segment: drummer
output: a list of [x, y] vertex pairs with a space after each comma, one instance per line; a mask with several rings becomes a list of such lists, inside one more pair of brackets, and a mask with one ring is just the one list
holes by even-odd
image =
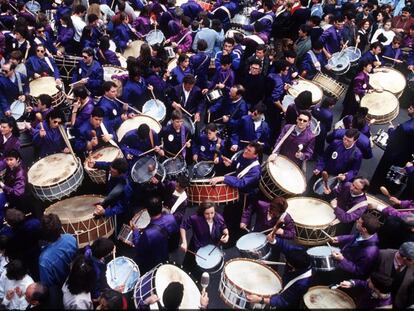
[[173, 214], [175, 219], [178, 226], [181, 226], [184, 215], [185, 215], [188, 203], [187, 198], [187, 190], [189, 186], [190, 182], [188, 177], [184, 175], [179, 175], [176, 181], [164, 181], [162, 189], [163, 195], [163, 206], [170, 211], [171, 214]]
[[321, 131], [320, 130], [320, 134], [316, 137], [315, 142], [314, 156], [316, 156], [315, 159], [319, 158], [323, 153], [325, 144], [325, 140], [327, 133], [331, 130], [332, 126], [333, 118], [333, 114], [332, 110], [336, 104], [336, 100], [331, 97], [325, 97], [320, 104], [316, 105], [312, 108], [312, 116], [319, 122]]
[[312, 44], [312, 49], [306, 52], [300, 65], [300, 74], [302, 77], [310, 80], [313, 79], [316, 74], [324, 69], [328, 69], [329, 67], [327, 59], [323, 51], [323, 44], [318, 41], [314, 41]]
[[[197, 252], [200, 248], [210, 244], [217, 245], [222, 243], [225, 244], [229, 241], [229, 232], [222, 216], [217, 212], [215, 203], [206, 201], [199, 206], [196, 213], [184, 220], [180, 227], [180, 233], [182, 242], [181, 245], [181, 249], [186, 252], [183, 264], [184, 269], [192, 272], [198, 280], [201, 275], [201, 271], [196, 266], [195, 255], [187, 252], [187, 248], [193, 252]], [[192, 229], [192, 235], [189, 245], [187, 242], [187, 232], [185, 231]]]
[[176, 155], [184, 145], [186, 145], [181, 154], [185, 159], [186, 155], [186, 148], [190, 148], [192, 143], [187, 140], [191, 139], [191, 134], [188, 130], [184, 125], [183, 116], [181, 111], [176, 110], [171, 113], [171, 124], [165, 125], [161, 131], [160, 136], [162, 140], [163, 146], [164, 151], [167, 157], [172, 157]]
[[241, 229], [247, 230], [250, 225], [253, 213], [257, 214], [252, 231], [257, 232], [264, 231], [273, 227], [277, 226], [276, 235], [281, 238], [286, 239], [294, 239], [296, 235], [295, 226], [293, 219], [286, 211], [288, 204], [285, 198], [281, 197], [276, 197], [270, 202], [258, 200], [248, 205], [243, 212], [240, 224]]
[[85, 48], [82, 52], [82, 60], [80, 60], [73, 74], [72, 79], [72, 83], [76, 83], [80, 85], [84, 85], [91, 93], [92, 96], [97, 96], [102, 94], [101, 86], [104, 80], [103, 79], [104, 75], [102, 65], [98, 61], [94, 60], [94, 50], [91, 48]]
[[341, 47], [344, 42], [342, 42], [342, 31], [345, 23], [344, 17], [340, 16], [334, 18], [334, 22], [333, 26], [326, 29], [322, 34], [318, 40], [324, 45], [323, 50], [325, 55], [328, 59], [332, 57], [332, 53], [333, 54], [340, 51]]
[[62, 85], [62, 82], [60, 78], [60, 74], [55, 62], [53, 58], [46, 56], [45, 57], [46, 49], [44, 45], [41, 44], [36, 46], [36, 54], [28, 58], [26, 62], [27, 73], [29, 78], [33, 79], [37, 79], [41, 77], [50, 76], [54, 77], [57, 85]]
[[189, 56], [186, 54], [180, 54], [177, 60], [177, 66], [172, 69], [170, 73], [170, 78], [168, 81], [169, 84], [174, 87], [182, 83], [185, 76], [187, 76], [191, 74], [191, 69], [189, 66]]
[[121, 24], [115, 27], [114, 32], [114, 41], [117, 47], [117, 50], [123, 53], [127, 47], [131, 44], [132, 40], [132, 38], [131, 40], [132, 34], [136, 35], [136, 30], [129, 25], [129, 17], [127, 13], [125, 12], [121, 12], [120, 17]]
[[221, 66], [222, 65], [221, 61], [223, 56], [228, 55], [230, 56], [230, 61], [231, 69], [234, 71], [238, 70], [240, 66], [240, 55], [233, 50], [235, 45], [235, 41], [234, 38], [225, 38], [223, 42], [223, 46], [222, 51], [218, 51], [215, 55], [214, 57], [216, 70], [218, 70]]
[[206, 40], [200, 39], [197, 43], [196, 49], [194, 49], [198, 52], [190, 57], [190, 67], [192, 71], [197, 78], [196, 85], [202, 89], [207, 88], [208, 78], [208, 72], [211, 61], [211, 56], [206, 51], [208, 47]]
[[138, 129], [131, 130], [124, 135], [120, 143], [120, 147], [131, 167], [132, 165], [142, 153], [152, 150], [154, 151], [146, 154], [150, 155], [157, 154], [161, 157], [165, 156], [162, 148], [159, 143], [159, 137], [157, 133], [144, 123], [144, 124], [139, 125]]
[[363, 54], [359, 60], [359, 65], [361, 69], [367, 62], [372, 63], [373, 67], [378, 67], [382, 65], [382, 60], [381, 55], [380, 55], [383, 49], [383, 46], [379, 41], [372, 43], [369, 50]]
[[390, 60], [388, 60], [384, 58], [384, 62], [388, 65], [391, 61], [391, 65], [393, 65], [396, 63], [400, 63], [404, 61], [402, 60], [403, 54], [400, 47], [401, 47], [402, 38], [396, 35], [393, 39], [391, 44], [384, 47], [383, 54], [381, 55], [394, 59], [394, 61]]
[[191, 30], [189, 30], [189, 27], [191, 23], [191, 19], [187, 16], [186, 17], [185, 15], [181, 17], [180, 24], [180, 29], [178, 33], [168, 38], [164, 43], [166, 45], [171, 44], [177, 54], [187, 53], [191, 50], [192, 42]]
[[224, 146], [224, 140], [217, 136], [218, 132], [217, 124], [213, 123], [209, 123], [206, 127], [206, 133], [201, 134], [198, 139], [196, 139], [192, 146], [193, 162], [206, 161], [213, 161], [217, 165], [221, 160], [221, 154], [223, 150]]
[[2, 73], [0, 76], [0, 103], [1, 115], [11, 116], [10, 105], [16, 100], [25, 101], [26, 97], [30, 92], [27, 77], [22, 74], [15, 71], [16, 65], [12, 64], [10, 61], [2, 65]]
[[73, 92], [75, 99], [73, 103], [71, 118], [71, 126], [75, 128], [80, 128], [80, 126], [84, 124], [89, 122], [92, 112], [94, 108], [94, 102], [92, 97], [88, 96], [88, 92], [85, 86], [78, 86], [73, 89]]
[[4, 156], [7, 152], [13, 149], [20, 151], [20, 146], [21, 146], [19, 138], [20, 134], [17, 124], [13, 117], [6, 117], [0, 120], [0, 134], [1, 132], [0, 141], [0, 172], [7, 166]]
[[132, 105], [140, 111], [142, 111], [142, 107], [145, 102], [147, 98], [147, 90], [153, 90], [152, 86], [147, 86], [146, 82], [142, 76], [143, 74], [141, 68], [138, 66], [131, 66], [128, 70], [128, 79], [123, 83], [122, 90], [122, 95], [121, 97], [122, 101], [133, 104]]
[[34, 107], [28, 106], [26, 109], [28, 113], [33, 112], [35, 116], [35, 119], [31, 122], [31, 126], [34, 128], [41, 122], [46, 119], [47, 114], [51, 112], [53, 109], [52, 107], [53, 99], [50, 95], [46, 94], [42, 94], [37, 97], [37, 101], [35, 106]]
[[274, 4], [273, 5], [273, 1], [269, 0], [266, 0], [262, 2], [262, 6], [259, 10], [255, 10], [251, 12], [250, 20], [250, 24], [246, 25], [243, 25], [242, 29], [248, 31], [252, 32], [253, 30], [253, 24], [256, 22], [260, 23], [263, 28], [266, 35], [269, 38], [272, 31], [272, 26], [276, 19], [276, 15], [274, 13], [272, 9]]
[[227, 54], [222, 56], [220, 60], [220, 66], [216, 67], [216, 71], [209, 85], [208, 89], [203, 89], [202, 91], [203, 95], [207, 93], [210, 90], [218, 89], [222, 91], [223, 95], [227, 96], [229, 92], [231, 87], [235, 84], [235, 74], [231, 66], [231, 56]]

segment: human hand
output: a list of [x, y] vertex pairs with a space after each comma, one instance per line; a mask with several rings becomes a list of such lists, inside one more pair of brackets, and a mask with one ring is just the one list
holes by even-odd
[[350, 288], [352, 287], [352, 283], [349, 281], [344, 281], [340, 282], [339, 286], [342, 288]]
[[198, 161], [198, 156], [199, 155], [195, 154], [193, 156], [193, 161], [196, 162]]
[[198, 111], [196, 114], [195, 112], [194, 118], [194, 122], [199, 122], [201, 119], [200, 114]]
[[181, 250], [184, 250], [182, 251], [187, 252], [187, 243], [186, 242], [182, 242], [180, 246]]
[[125, 285], [120, 285], [118, 286], [117, 286], [113, 289], [116, 291], [120, 293], [124, 293], [123, 292], [125, 288]]
[[113, 136], [112, 134], [104, 134], [106, 135], [102, 135], [102, 140], [105, 142], [110, 142], [108, 141], [112, 140]]
[[229, 120], [229, 116], [225, 115], [224, 115], [222, 119], [223, 123], [227, 123]]
[[344, 174], [338, 174], [338, 176], [337, 176], [340, 181], [344, 181], [346, 178], [346, 173]]
[[92, 137], [90, 141], [92, 146], [94, 147], [98, 145], [99, 141], [98, 143], [98, 138], [96, 137]]
[[14, 289], [11, 289], [7, 291], [6, 295], [6, 299], [9, 300], [13, 299], [14, 295], [15, 294]]
[[333, 251], [332, 253], [332, 257], [336, 260], [341, 261], [344, 259], [344, 256], [342, 255], [343, 254], [337, 251]]
[[149, 305], [153, 304], [159, 301], [160, 300], [158, 296], [154, 294], [153, 294], [144, 300], [144, 304]]
[[320, 173], [321, 172], [317, 169], [314, 169], [313, 172], [314, 175], [319, 175]]
[[202, 95], [204, 95], [209, 91], [206, 87], [206, 89], [204, 89], [200, 92], [202, 92]]
[[123, 113], [122, 115], [121, 113], [121, 120], [124, 121], [128, 119], [128, 118], [127, 114]]
[[221, 238], [220, 239], [220, 243], [221, 241], [224, 245], [225, 244], [227, 243], [229, 239], [229, 235], [227, 234], [223, 234]]
[[214, 164], [219, 164], [220, 159], [218, 158], [220, 157], [216, 157], [213, 161]]
[[339, 243], [339, 241], [337, 237], [331, 237], [330, 240], [332, 243]]
[[303, 154], [302, 152], [296, 152], [295, 155], [296, 158], [302, 160], [303, 160], [304, 155]]
[[209, 298], [207, 293], [205, 290], [201, 293], [200, 302], [200, 306], [205, 309], [207, 309], [209, 302]]
[[401, 200], [400, 200], [397, 198], [392, 196], [390, 197], [389, 198], [390, 202], [394, 205], [401, 205]]
[[63, 153], [67, 153], [66, 154], [70, 153], [70, 149], [67, 147], [66, 146], [63, 150]]
[[95, 207], [94, 214], [100, 216], [105, 214], [105, 210], [102, 205], [97, 204], [96, 206], [95, 204]]
[[232, 152], [237, 152], [238, 148], [238, 145], [232, 145], [230, 149]]
[[44, 129], [40, 129], [39, 132], [39, 136], [42, 138], [46, 136], [46, 131]]
[[246, 297], [249, 302], [255, 303], [259, 303], [262, 299], [260, 296], [253, 294], [248, 294]]

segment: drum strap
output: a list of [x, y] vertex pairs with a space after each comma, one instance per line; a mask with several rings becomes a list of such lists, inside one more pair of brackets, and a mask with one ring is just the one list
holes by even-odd
[[[100, 127], [102, 131], [103, 134], [105, 135], [109, 134], [109, 133], [106, 128], [103, 122], [101, 122]], [[119, 147], [113, 139], [111, 139], [110, 141], [109, 139], [110, 144], [117, 148], [119, 148]]]
[[[257, 20], [256, 23], [257, 22], [261, 21], [266, 19], [269, 20], [273, 25], [274, 20], [272, 16], [268, 14], [265, 15]], [[255, 22], [253, 23], [251, 23], [252, 26]]]
[[187, 199], [187, 195], [185, 191], [183, 191], [178, 197], [174, 204], [171, 208], [171, 214], [175, 214], [174, 213], [181, 204]]
[[250, 169], [261, 164], [258, 162], [260, 161], [256, 160], [254, 161], [242, 170], [237, 176], [238, 179], [242, 178], [248, 173]]
[[277, 145], [275, 147], [272, 153], [274, 153], [278, 152], [278, 151], [284, 142], [289, 136], [293, 131], [295, 127], [295, 125], [292, 125], [289, 129], [281, 139]]
[[196, 73], [203, 65], [207, 60], [209, 57], [209, 55], [206, 55], [204, 59], [200, 65], [199, 64], [195, 70]]
[[47, 55], [44, 59], [48, 66], [50, 68], [53, 73], [54, 73], [55, 70], [54, 69], [48, 56]]
[[290, 287], [296, 282], [298, 281], [312, 276], [312, 270], [307, 270], [306, 272], [296, 277], [287, 283], [284, 287], [280, 293], [279, 291], [279, 295], [285, 291]]
[[[183, 147], [186, 143], [186, 128], [183, 124], [181, 127], [181, 146]], [[182, 152], [183, 157], [185, 160], [186, 154], [186, 148], [184, 148]]]
[[185, 33], [182, 37], [177, 43], [178, 46], [188, 35], [191, 35], [191, 31], [189, 31]]
[[259, 44], [263, 44], [265, 43], [262, 38], [261, 38], [257, 35], [248, 35], [250, 36], [246, 36], [245, 39], [250, 39], [254, 41]]
[[18, 86], [20, 96], [21, 95], [23, 94], [23, 90], [21, 78], [20, 73], [17, 72], [15, 73]]
[[[317, 59], [316, 55], [315, 54], [312, 50], [309, 50], [307, 53], [310, 55], [311, 59], [312, 62], [315, 67], [315, 68], [317, 71], [321, 71], [321, 68], [320, 63]], [[319, 62], [319, 66], [318, 64]]]
[[347, 209], [346, 213], [350, 214], [349, 213], [353, 212], [358, 209], [368, 205], [368, 201], [367, 200], [363, 200], [365, 201], [362, 201], [358, 203], [353, 206], [348, 210]]

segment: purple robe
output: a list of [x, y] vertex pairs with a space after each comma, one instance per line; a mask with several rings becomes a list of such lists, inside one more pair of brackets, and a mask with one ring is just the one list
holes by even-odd
[[75, 128], [79, 128], [81, 125], [87, 122], [89, 122], [91, 115], [92, 112], [94, 108], [94, 102], [92, 98], [90, 97], [87, 103], [81, 108], [77, 111], [76, 118], [74, 126]]
[[[171, 210], [171, 209], [179, 197], [174, 194], [176, 186], [176, 182], [174, 181], [167, 181], [164, 185], [164, 198], [163, 196], [164, 202], [164, 206]], [[173, 214], [174, 217], [178, 226], [181, 226], [183, 218], [185, 214], [188, 203], [188, 200], [186, 199], [179, 205]]]
[[205, 246], [209, 244], [218, 244], [223, 233], [223, 232], [227, 227], [222, 216], [216, 212], [213, 220], [213, 224], [211, 233], [207, 222], [204, 217], [199, 215], [195, 214], [189, 217], [181, 223], [181, 228], [187, 230], [192, 229], [193, 233], [191, 240], [189, 244], [189, 250], [196, 251], [200, 248]]
[[20, 140], [16, 137], [12, 135], [8, 138], [6, 142], [4, 142], [4, 136], [0, 134], [0, 171], [6, 168], [6, 165], [4, 155], [13, 149], [20, 150]]
[[62, 152], [66, 146], [66, 145], [58, 128], [53, 128], [53, 129], [49, 127], [49, 121], [43, 121], [43, 127], [46, 132], [46, 136], [40, 138], [40, 131], [41, 129], [40, 124], [34, 129], [32, 129], [33, 133], [33, 141], [34, 145], [38, 148], [40, 157], [44, 157], [48, 155]]
[[6, 195], [8, 201], [11, 201], [13, 207], [13, 201], [17, 200], [23, 196], [25, 192], [26, 182], [27, 184], [27, 178], [26, 173], [21, 165], [11, 170], [8, 166], [6, 169], [6, 173], [4, 179], [4, 184], [3, 191]]
[[169, 38], [170, 42], [174, 42], [178, 44], [176, 48], [177, 50], [181, 48], [182, 53], [185, 53], [190, 51], [192, 43], [192, 40], [191, 31], [185, 28], [182, 28], [179, 33]]
[[362, 98], [367, 92], [367, 91], [372, 88], [369, 85], [369, 75], [366, 73], [362, 71], [361, 72], [357, 74], [357, 75], [354, 79], [354, 85], [353, 89], [354, 93], [361, 97]]
[[345, 258], [343, 260], [339, 261], [337, 267], [342, 270], [352, 274], [357, 278], [364, 278], [368, 277], [378, 257], [379, 253], [378, 242], [378, 237], [376, 233], [368, 239], [357, 241], [358, 235], [347, 235], [337, 236], [338, 240], [341, 247], [341, 252]]
[[327, 51], [331, 54], [340, 51], [341, 47], [341, 45], [340, 47], [342, 35], [340, 30], [337, 30], [335, 26], [332, 26], [325, 30], [320, 37], [319, 40], [324, 46]]
[[369, 288], [368, 283], [368, 281], [364, 280], [356, 279], [352, 281], [356, 282], [354, 287], [359, 287], [357, 288], [361, 289], [360, 294], [361, 294], [358, 298], [357, 303], [357, 307], [361, 309], [374, 309], [378, 308], [392, 305], [392, 300], [390, 295], [386, 298], [376, 298], [372, 295], [373, 291], [373, 290]]
[[[276, 218], [271, 218], [269, 221], [267, 215], [271, 203], [260, 200], [252, 204], [249, 204], [244, 210], [241, 219], [241, 223], [250, 224], [252, 215], [254, 212], [256, 215], [256, 220], [253, 231], [256, 232], [260, 232], [268, 229], [274, 227], [278, 219]], [[296, 235], [295, 226], [294, 222], [292, 218], [289, 214], [286, 214], [283, 222], [284, 224], [283, 228], [284, 232], [280, 237], [286, 239], [294, 239]]]
[[237, 176], [241, 171], [257, 159], [247, 159], [241, 156], [232, 162], [232, 168], [237, 170], [234, 176], [230, 175], [226, 175], [224, 178], [224, 183], [232, 187], [237, 188], [242, 192], [246, 193], [250, 193], [254, 192], [257, 188], [260, 180], [261, 173], [261, 169], [260, 165], [253, 166], [243, 177], [239, 178]]
[[334, 212], [339, 221], [343, 223], [349, 223], [353, 222], [361, 217], [367, 209], [367, 204], [350, 213], [345, 212], [354, 206], [359, 203], [367, 200], [366, 195], [364, 194], [357, 196], [352, 196], [350, 190], [352, 182], [346, 182], [339, 185], [333, 190], [336, 195], [337, 202], [337, 206], [334, 211]]

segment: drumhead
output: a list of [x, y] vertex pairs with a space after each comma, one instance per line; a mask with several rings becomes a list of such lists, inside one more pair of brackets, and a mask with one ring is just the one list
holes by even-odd
[[272, 178], [282, 189], [290, 193], [295, 194], [302, 194], [306, 189], [306, 180], [304, 175], [301, 169], [293, 162], [286, 157], [278, 155], [275, 162], [268, 162], [267, 167]]
[[361, 50], [358, 48], [355, 49], [355, 47], [347, 47], [344, 51], [345, 54], [348, 58], [350, 62], [354, 62], [358, 60], [361, 56]]
[[310, 309], [356, 309], [356, 305], [350, 296], [340, 290], [332, 290], [325, 286], [314, 286], [316, 287], [311, 287], [303, 297], [305, 305]]
[[132, 219], [132, 223], [134, 224], [136, 228], [141, 229], [142, 229], [146, 228], [149, 224], [151, 220], [150, 216], [147, 210], [148, 209], [144, 209], [136, 213]]
[[266, 243], [266, 235], [262, 233], [258, 232], [253, 232], [247, 234], [243, 236], [237, 241], [236, 245], [237, 249], [242, 250], [251, 250], [256, 248]]
[[368, 114], [373, 117], [377, 116], [379, 117], [387, 115], [392, 113], [399, 106], [399, 102], [396, 96], [390, 92], [386, 91], [381, 92], [377, 92], [369, 93], [362, 97], [361, 102], [361, 107], [368, 107]]
[[71, 154], [58, 153], [51, 155], [47, 156], [34, 163], [30, 168], [28, 172], [28, 182], [35, 186], [43, 187], [52, 186], [64, 181], [75, 173], [78, 167], [78, 164], [75, 160]]
[[[143, 183], [147, 182], [156, 174], [158, 167], [158, 163], [154, 157], [150, 156], [143, 156], [136, 161], [131, 170], [131, 177], [135, 183]], [[154, 169], [155, 170], [150, 170], [150, 165], [152, 165]]]
[[328, 60], [328, 64], [332, 66], [332, 71], [342, 71], [349, 67], [350, 61], [348, 57], [345, 53], [337, 52], [338, 53], [334, 53], [330, 59]]
[[158, 30], [151, 30], [146, 36], [146, 40], [149, 45], [161, 44], [165, 39], [165, 37], [162, 31]]
[[[215, 246], [215, 245], [210, 244], [200, 248], [197, 252], [198, 256], [195, 258], [198, 266], [204, 269], [212, 269], [218, 265], [223, 261], [224, 254], [220, 249], [220, 248]], [[198, 257], [200, 256], [204, 258], [202, 258]]]
[[406, 85], [406, 81], [405, 76], [401, 74], [398, 70], [392, 68], [386, 67], [380, 67], [380, 71], [370, 74], [369, 82], [372, 87], [376, 89], [381, 88], [394, 94], [397, 94], [404, 90]]
[[125, 120], [121, 125], [117, 131], [118, 142], [119, 141], [121, 141], [124, 136], [128, 131], [136, 129], [142, 124], [146, 124], [153, 130], [158, 134], [161, 130], [161, 125], [158, 121], [151, 117], [146, 115], [140, 115], [133, 118]]
[[122, 285], [126, 285], [122, 293], [126, 293], [134, 289], [134, 287], [140, 276], [139, 268], [135, 262], [127, 257], [121, 256], [112, 260], [107, 264], [106, 275], [106, 279], [109, 286], [113, 289]]
[[184, 160], [184, 159], [178, 157], [176, 158], [171, 158], [167, 159], [162, 163], [166, 172], [167, 175], [172, 174], [176, 174], [181, 172], [185, 170], [186, 164], [186, 163]]
[[[119, 155], [120, 153], [120, 149], [113, 146], [108, 146], [99, 149], [93, 152], [90, 157], [91, 158], [96, 161], [111, 162], [115, 160]], [[86, 164], [85, 168], [90, 169]]]
[[[324, 193], [324, 186], [323, 179], [321, 178], [319, 178], [315, 183], [313, 186], [313, 191], [318, 194], [321, 195], [325, 194]], [[327, 183], [329, 188], [332, 189], [337, 185], [339, 181], [338, 178], [334, 177], [329, 177]]]
[[193, 179], [204, 178], [212, 172], [214, 168], [214, 163], [213, 163], [206, 161], [202, 161], [195, 164], [192, 169], [190, 179]]
[[315, 198], [305, 197], [296, 197], [294, 198], [287, 199], [288, 205], [287, 211], [291, 216], [295, 222], [302, 225], [311, 227], [314, 226], [321, 226], [330, 224], [336, 217], [334, 213], [334, 209], [326, 202]]
[[30, 95], [34, 97], [37, 97], [41, 95], [41, 94], [45, 94], [49, 95], [53, 97], [55, 94], [59, 92], [59, 91], [56, 87], [55, 77], [42, 77], [37, 79], [33, 80], [29, 83], [30, 91]]
[[22, 117], [25, 112], [26, 105], [25, 104], [25, 103], [19, 100], [15, 100], [10, 106], [11, 116], [16, 120], [17, 120]]
[[288, 93], [293, 96], [296, 97], [301, 93], [306, 90], [311, 92], [312, 94], [312, 101], [313, 103], [317, 103], [321, 101], [323, 96], [323, 92], [321, 88], [313, 82], [300, 79], [300, 80], [294, 82], [292, 87], [288, 89]]
[[102, 202], [104, 199], [104, 197], [99, 195], [82, 195], [63, 200], [56, 203], [47, 208], [45, 211], [46, 214], [57, 214], [60, 219], [62, 224], [67, 224], [75, 222], [84, 221], [93, 218], [93, 213], [95, 208], [95, 204]]
[[378, 206], [379, 207], [386, 207], [390, 205], [381, 200], [377, 198], [370, 194], [366, 193], [366, 197], [369, 204], [374, 204]]
[[[165, 264], [160, 266], [157, 270], [155, 278], [155, 285], [156, 293], [158, 297], [162, 297], [165, 290], [168, 285], [172, 282], [179, 282], [183, 285], [184, 289], [184, 293], [182, 301], [178, 309], [191, 309], [195, 310], [199, 308], [200, 300], [201, 295], [196, 284], [189, 275], [179, 268], [173, 265], [169, 264]], [[162, 298], [160, 301], [161, 305], [163, 305]]]
[[333, 251], [340, 251], [340, 249], [336, 247], [322, 246], [316, 246], [318, 247], [313, 247], [308, 249], [307, 251], [308, 255], [317, 257], [322, 256], [330, 256], [332, 252], [331, 249], [331, 247]]
[[223, 272], [231, 282], [241, 289], [254, 294], [265, 296], [270, 296], [278, 293], [282, 288], [281, 280], [278, 274], [270, 268], [262, 264], [257, 261], [238, 258], [228, 261], [225, 266]]
[[150, 99], [144, 104], [142, 109], [142, 113], [147, 115], [155, 119], [160, 122], [161, 121], [165, 118], [166, 114], [166, 108], [163, 102], [159, 100]]
[[135, 58], [139, 56], [140, 55], [140, 51], [142, 44], [146, 43], [142, 40], [136, 40], [132, 42], [131, 43], [131, 44], [127, 47], [122, 55], [126, 60], [129, 56], [135, 57]]
[[112, 65], [103, 65], [104, 77], [104, 81], [112, 81], [112, 75], [128, 75], [128, 71], [125, 69], [121, 67]]

